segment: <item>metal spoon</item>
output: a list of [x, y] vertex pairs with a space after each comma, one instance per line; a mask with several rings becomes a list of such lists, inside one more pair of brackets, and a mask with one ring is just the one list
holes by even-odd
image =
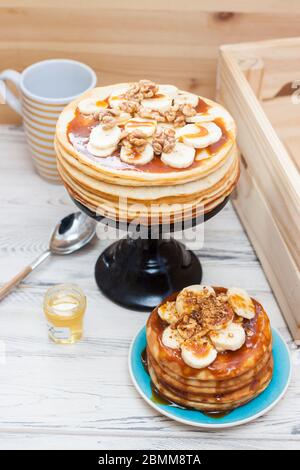
[[55, 228], [52, 234], [49, 244], [49, 248], [30, 264], [3, 286], [0, 289], [0, 300], [4, 297], [30, 273], [52, 254], [64, 255], [72, 253], [80, 249], [92, 240], [96, 232], [96, 221], [90, 218], [82, 212], [76, 212], [64, 217]]

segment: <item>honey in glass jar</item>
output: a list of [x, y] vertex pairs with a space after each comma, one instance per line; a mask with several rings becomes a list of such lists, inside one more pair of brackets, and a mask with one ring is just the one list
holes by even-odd
[[64, 344], [70, 344], [76, 342], [82, 337], [83, 329], [83, 318], [86, 308], [86, 299], [85, 295], [79, 286], [75, 284], [61, 284], [52, 287], [47, 290], [44, 300], [44, 311], [47, 321], [48, 330], [49, 336], [54, 342]]

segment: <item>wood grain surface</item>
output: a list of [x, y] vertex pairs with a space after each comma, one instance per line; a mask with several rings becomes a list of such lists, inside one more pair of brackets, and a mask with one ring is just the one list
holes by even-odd
[[[216, 285], [235, 285], [243, 287], [262, 302], [270, 315], [273, 326], [277, 327], [289, 344], [294, 365], [293, 379], [287, 394], [274, 409], [254, 422], [241, 427], [215, 432], [203, 431], [174, 422], [157, 413], [140, 398], [130, 380], [127, 365], [128, 348], [134, 335], [145, 323], [148, 314], [125, 310], [111, 303], [100, 294], [93, 279], [94, 263], [99, 253], [108, 243], [98, 240], [82, 251], [67, 257], [52, 257], [24, 281], [17, 290], [0, 302], [0, 351], [5, 352], [0, 358], [0, 449], [44, 448], [145, 449], [299, 449], [300, 435], [299, 374], [300, 352], [293, 343], [258, 260], [230, 203], [219, 215], [205, 225], [205, 246], [197, 253], [201, 258], [204, 270], [204, 282]], [[25, 147], [22, 128], [13, 126], [0, 126], [0, 260], [0, 285], [4, 283], [45, 249], [53, 226], [65, 215], [73, 211], [74, 207], [63, 187], [49, 184], [34, 173], [28, 152]], [[83, 341], [71, 346], [57, 345], [48, 340], [41, 302], [46, 290], [51, 285], [67, 281], [78, 282], [87, 294], [88, 302]]]
[[[175, 84], [182, 88], [201, 93], [205, 96], [214, 97], [218, 48], [220, 44], [259, 40], [300, 35], [300, 3], [292, 0], [265, 0], [259, 1], [235, 0], [213, 1], [193, 0], [184, 3], [180, 0], [123, 1], [119, 0], [51, 1], [26, 0], [22, 1], [13, 0], [0, 2], [1, 27], [0, 32], [0, 58], [1, 68], [15, 68], [20, 71], [33, 62], [48, 58], [65, 57], [76, 59], [87, 63], [96, 70], [100, 85], [146, 78]], [[20, 122], [17, 116], [5, 106], [0, 106], [0, 123]]]
[[222, 46], [219, 58], [218, 98], [232, 114], [238, 126], [238, 144], [243, 157], [243, 169], [237, 190], [236, 207], [251, 240], [255, 248], [295, 340], [300, 344], [300, 315], [299, 310], [300, 290], [300, 174], [296, 165], [299, 159], [298, 134], [299, 107], [291, 95], [296, 93], [299, 82], [300, 69], [297, 60], [300, 50], [300, 37]]

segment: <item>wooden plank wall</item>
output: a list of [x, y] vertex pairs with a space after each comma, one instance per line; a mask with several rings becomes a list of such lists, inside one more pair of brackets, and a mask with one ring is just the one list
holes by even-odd
[[[10, 68], [21, 70], [31, 63], [45, 58], [68, 57], [86, 62], [96, 70], [100, 84], [131, 80], [146, 77], [162, 82], [171, 82], [183, 88], [212, 97], [215, 92], [215, 82], [218, 46], [223, 43], [231, 43], [300, 35], [300, 2], [289, 0], [223, 0], [213, 0], [209, 1], [193, 0], [186, 2], [175, 0], [127, 0], [100, 0], [70, 1], [46, 0], [4, 1], [0, 0], [0, 59], [1, 69]], [[18, 122], [17, 116], [4, 105], [0, 105], [0, 123]]]

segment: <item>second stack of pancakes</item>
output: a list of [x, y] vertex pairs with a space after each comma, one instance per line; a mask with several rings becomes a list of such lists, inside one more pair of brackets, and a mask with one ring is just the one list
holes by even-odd
[[[148, 368], [153, 384], [160, 395], [169, 401], [185, 407], [204, 411], [219, 412], [231, 410], [248, 402], [261, 393], [268, 385], [272, 377], [273, 368], [272, 347], [272, 337], [269, 319], [262, 306], [255, 299], [250, 299], [244, 291], [235, 288], [231, 289], [216, 288], [208, 293], [199, 286], [193, 286], [185, 289], [178, 302], [178, 295], [173, 296], [152, 312], [147, 323], [147, 354]], [[181, 311], [182, 297], [185, 301], [186, 313]], [[218, 313], [213, 313], [214, 305], [218, 309]], [[179, 305], [180, 314], [175, 308]], [[203, 298], [205, 306], [201, 309]]]

